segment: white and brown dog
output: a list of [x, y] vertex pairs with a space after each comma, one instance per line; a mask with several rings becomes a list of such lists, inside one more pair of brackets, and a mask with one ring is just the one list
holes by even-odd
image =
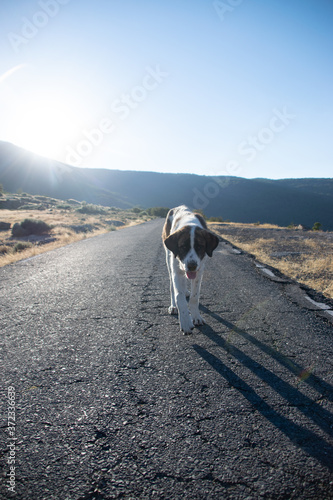
[[[162, 237], [166, 253], [166, 260], [169, 273], [170, 281], [171, 304], [168, 310], [170, 314], [177, 314], [177, 309], [179, 317], [180, 327], [184, 334], [190, 334], [195, 325], [204, 325], [204, 321], [200, 315], [199, 310], [199, 302], [200, 290], [204, 267], [207, 256], [211, 257], [213, 251], [217, 246], [219, 242], [218, 237], [207, 229], [206, 222], [200, 214], [193, 213], [188, 207], [182, 205], [169, 211], [163, 229]], [[191, 291], [188, 305], [186, 300], [187, 288], [186, 277], [191, 281]]]

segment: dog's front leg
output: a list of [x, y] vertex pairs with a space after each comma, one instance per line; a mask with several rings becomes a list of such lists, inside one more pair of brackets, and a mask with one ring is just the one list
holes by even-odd
[[201, 284], [203, 273], [203, 268], [197, 274], [196, 278], [193, 280], [191, 280], [191, 295], [189, 301], [189, 308], [192, 318], [194, 325], [202, 325], [206, 323], [201, 316], [199, 312], [199, 303]]
[[174, 281], [172, 277], [174, 272], [173, 267], [173, 263], [174, 257], [171, 251], [169, 251], [165, 246], [166, 256], [166, 261], [169, 274], [170, 284], [170, 293], [171, 303], [169, 308], [168, 309], [169, 314], [177, 314], [177, 307], [175, 299], [174, 285]]
[[187, 303], [186, 298], [186, 289], [187, 291], [186, 282], [186, 278], [184, 274], [177, 268], [173, 274], [174, 285], [175, 297], [176, 302], [179, 316], [180, 329], [186, 334], [190, 334], [194, 327], [192, 319], [189, 312]]

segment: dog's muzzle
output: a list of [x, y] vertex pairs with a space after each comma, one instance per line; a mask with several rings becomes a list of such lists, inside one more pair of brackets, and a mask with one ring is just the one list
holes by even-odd
[[197, 263], [194, 261], [189, 261], [186, 266], [186, 275], [188, 279], [192, 280], [196, 278], [197, 271], [196, 273], [196, 271], [198, 267]]

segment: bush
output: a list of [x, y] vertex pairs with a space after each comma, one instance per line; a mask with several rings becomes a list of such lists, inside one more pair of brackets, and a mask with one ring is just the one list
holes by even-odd
[[34, 198], [39, 201], [42, 202], [51, 202], [50, 197], [46, 196], [39, 195], [35, 195]]
[[12, 236], [15, 237], [20, 237], [27, 236], [28, 233], [27, 233], [21, 225], [20, 223], [15, 223], [12, 228]]
[[45, 210], [45, 206], [44, 208], [43, 205], [37, 204], [24, 204], [26, 205], [21, 205], [19, 208], [19, 210]]
[[224, 222], [223, 218], [219, 216], [215, 217], [210, 217], [208, 220], [211, 222], [222, 222], [220, 223]]
[[9, 253], [10, 249], [10, 247], [6, 245], [0, 245], [0, 256]]
[[84, 214], [104, 214], [105, 212], [105, 208], [103, 207], [92, 204], [86, 204], [75, 210], [78, 212]]
[[85, 233], [94, 231], [98, 226], [90, 224], [82, 224], [80, 225], [69, 225], [65, 227], [67, 227], [76, 233]]
[[27, 242], [20, 242], [16, 244], [15, 245], [13, 249], [14, 251], [15, 252], [17, 253], [25, 250], [28, 248], [31, 248], [32, 246], [32, 244]]
[[322, 226], [323, 225], [319, 222], [315, 222], [312, 229], [314, 231], [320, 231]]
[[147, 210], [147, 211], [150, 216], [159, 217], [165, 218], [167, 215], [170, 209], [165, 207], [153, 207], [148, 209]]
[[31, 219], [26, 219], [20, 223], [15, 223], [12, 229], [12, 236], [17, 237], [22, 237], [32, 235], [32, 234], [37, 235], [45, 234], [50, 232], [51, 228], [48, 224], [43, 221], [39, 220]]
[[72, 208], [72, 206], [68, 204], [60, 204], [56, 205], [56, 208], [64, 210], [71, 210]]

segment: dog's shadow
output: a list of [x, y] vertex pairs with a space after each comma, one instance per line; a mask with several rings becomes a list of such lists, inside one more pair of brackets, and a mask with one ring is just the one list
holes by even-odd
[[[333, 470], [333, 446], [321, 436], [315, 433], [312, 429], [293, 421], [282, 414], [271, 404], [258, 395], [251, 386], [249, 381], [244, 380], [226, 365], [223, 361], [203, 347], [197, 344], [193, 344], [194, 350], [224, 378], [229, 384], [237, 389], [251, 404], [259, 412], [277, 429], [282, 432], [294, 443], [331, 470]], [[200, 332], [238, 361], [282, 398], [286, 401], [287, 406], [295, 407], [329, 436], [333, 437], [333, 415], [316, 401], [302, 393], [298, 388], [285, 381], [278, 375], [225, 339], [214, 331], [208, 324], [198, 327]], [[230, 334], [240, 336], [251, 344], [256, 349], [261, 351], [295, 375], [299, 381], [307, 384], [320, 393], [322, 399], [333, 400], [333, 387], [289, 358], [242, 329], [201, 305], [201, 311], [211, 316], [230, 330], [228, 337], [232, 338]]]

